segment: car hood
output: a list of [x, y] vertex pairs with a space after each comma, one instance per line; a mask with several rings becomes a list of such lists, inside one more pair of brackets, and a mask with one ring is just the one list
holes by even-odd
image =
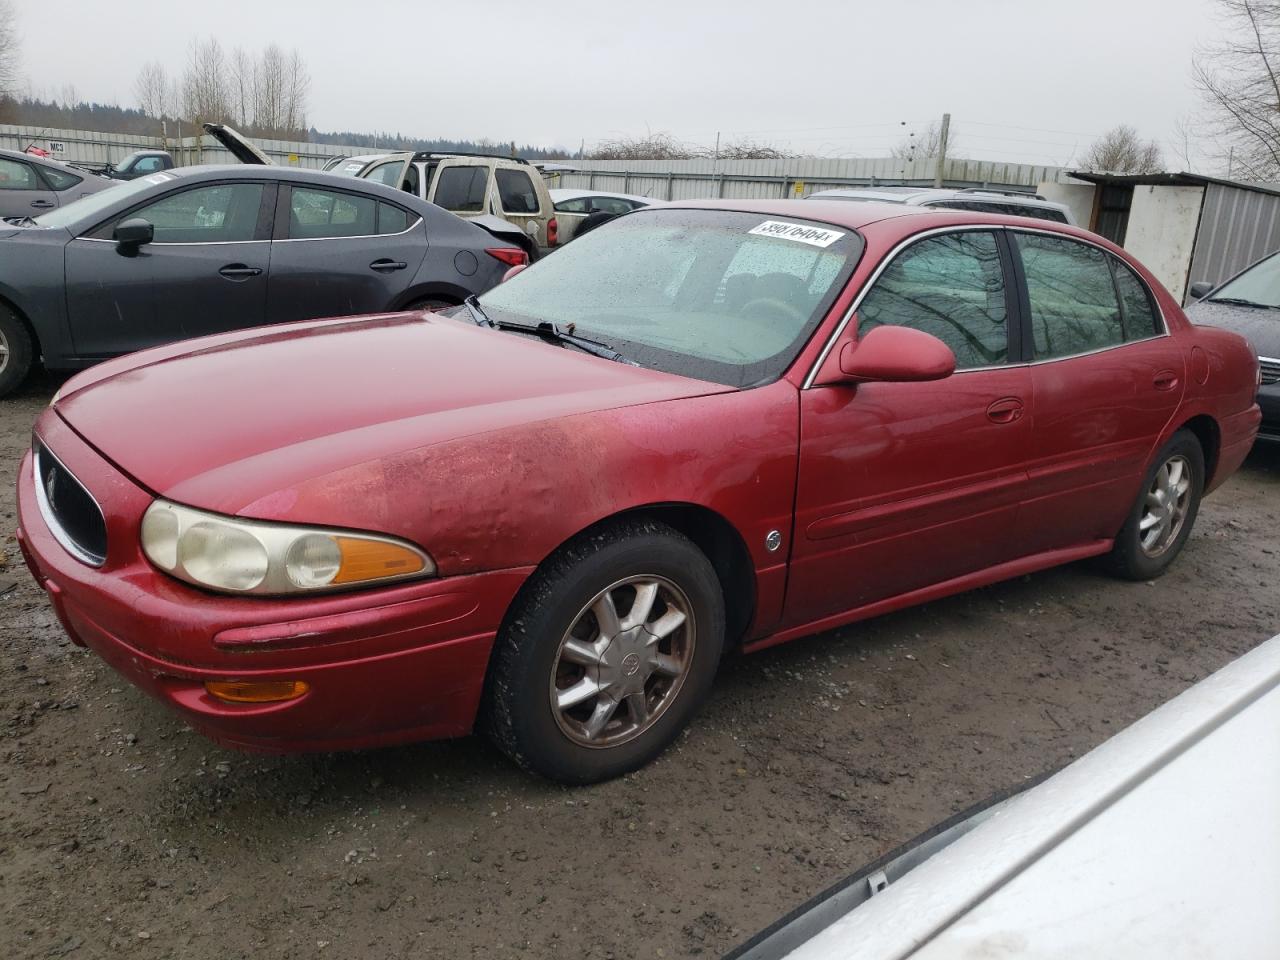
[[1218, 327], [1240, 334], [1248, 340], [1259, 355], [1271, 357], [1280, 357], [1280, 309], [1264, 309], [1200, 300], [1185, 309], [1186, 316], [1195, 324]]
[[414, 313], [338, 319], [252, 330], [145, 351], [99, 365], [69, 381], [55, 402], [55, 412], [115, 465], [153, 493], [197, 507], [234, 514], [268, 496], [341, 469], [449, 441], [558, 417], [728, 391], [732, 388], [622, 364], [528, 337], [475, 326], [468, 322]]
[[213, 123], [203, 123], [203, 129], [221, 143], [241, 163], [251, 165], [274, 165], [273, 161], [240, 133], [232, 128], [223, 124]]

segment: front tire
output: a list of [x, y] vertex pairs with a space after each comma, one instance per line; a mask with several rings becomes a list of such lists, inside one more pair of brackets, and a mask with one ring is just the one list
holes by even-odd
[[1189, 431], [1179, 430], [1159, 451], [1146, 475], [1137, 499], [1124, 526], [1116, 539], [1108, 559], [1108, 566], [1114, 575], [1133, 580], [1148, 580], [1162, 575], [1182, 550], [1197, 517], [1205, 480], [1204, 452], [1198, 439]]
[[22, 320], [9, 308], [0, 303], [0, 397], [10, 394], [24, 382], [30, 369], [33, 356], [33, 346], [30, 334]]
[[676, 738], [708, 695], [719, 663], [725, 635], [724, 599], [718, 577], [706, 556], [688, 539], [664, 523], [628, 519], [569, 543], [535, 573], [516, 601], [495, 644], [486, 693], [485, 725], [492, 740], [519, 765], [550, 779], [572, 784], [594, 783], [622, 775], [651, 761]]

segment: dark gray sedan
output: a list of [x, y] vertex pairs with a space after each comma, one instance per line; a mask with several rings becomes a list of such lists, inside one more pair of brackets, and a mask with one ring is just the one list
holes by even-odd
[[11, 150], [0, 149], [0, 218], [15, 217], [34, 217], [50, 210], [62, 207], [93, 193], [116, 186], [115, 182], [84, 170], [72, 168], [62, 163]]
[[1225, 328], [1242, 335], [1251, 343], [1259, 356], [1261, 371], [1258, 399], [1263, 418], [1258, 439], [1280, 442], [1280, 252], [1259, 261], [1216, 288], [1207, 283], [1195, 283], [1191, 289], [1191, 295], [1200, 298], [1186, 309], [1186, 314], [1194, 323]]
[[478, 226], [407, 194], [372, 183], [303, 170], [238, 166], [181, 168], [144, 177], [35, 218], [0, 222], [0, 396], [19, 385], [37, 356], [50, 368], [80, 368], [109, 357], [167, 342], [264, 324], [403, 309], [432, 309], [458, 303], [497, 284], [508, 269], [526, 260], [523, 250]]

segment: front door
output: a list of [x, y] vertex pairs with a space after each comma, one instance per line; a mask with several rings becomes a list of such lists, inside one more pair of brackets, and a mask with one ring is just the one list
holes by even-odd
[[[183, 339], [263, 324], [271, 246], [268, 239], [274, 186], [240, 180], [175, 189], [96, 228], [68, 245], [66, 254], [67, 306], [76, 352], [85, 357], [107, 356]], [[117, 223], [134, 218], [147, 220], [154, 226], [154, 241], [136, 249], [121, 248], [111, 239]]]
[[1181, 348], [1167, 335], [1154, 299], [1143, 281], [1116, 257], [1093, 245], [1062, 236], [1010, 230], [1026, 284], [1035, 428], [1029, 453], [1029, 482], [1024, 527], [1028, 549], [1036, 552], [1113, 538], [1123, 525], [1160, 436], [1175, 413], [1184, 391], [1185, 371]]
[[282, 188], [278, 204], [276, 238], [273, 242], [267, 309], [268, 322], [275, 323], [385, 311], [392, 308], [414, 278], [426, 254], [425, 226], [417, 214], [399, 206], [361, 193], [298, 185]]
[[1029, 369], [1018, 360], [1015, 294], [1007, 278], [1008, 250], [998, 231], [964, 230], [931, 235], [905, 247], [882, 272], [858, 306], [859, 335], [883, 323], [913, 327], [941, 338], [957, 355], [956, 373], [938, 382], [816, 386], [801, 392], [801, 444], [795, 527], [785, 615], [789, 627], [808, 623], [1011, 560], [1019, 553], [1015, 524], [1026, 481], [1024, 459], [1031, 434]]

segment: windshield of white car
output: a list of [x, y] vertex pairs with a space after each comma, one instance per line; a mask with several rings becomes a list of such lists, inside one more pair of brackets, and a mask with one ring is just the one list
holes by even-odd
[[176, 179], [173, 174], [159, 173], [122, 183], [86, 196], [72, 203], [35, 218], [35, 223], [42, 227], [68, 227], [86, 221], [94, 221], [97, 214], [120, 201], [154, 187], [158, 184]]
[[1215, 291], [1206, 299], [1210, 302], [1224, 302], [1228, 304], [1269, 308], [1273, 309], [1280, 308], [1280, 256], [1273, 255], [1253, 266]]
[[495, 320], [529, 325], [548, 321], [561, 330], [603, 342], [641, 366], [732, 386], [747, 387], [774, 381], [787, 369], [838, 295], [865, 247], [856, 231], [793, 217], [726, 211], [667, 208], [630, 213], [578, 239], [479, 298], [485, 312]]

